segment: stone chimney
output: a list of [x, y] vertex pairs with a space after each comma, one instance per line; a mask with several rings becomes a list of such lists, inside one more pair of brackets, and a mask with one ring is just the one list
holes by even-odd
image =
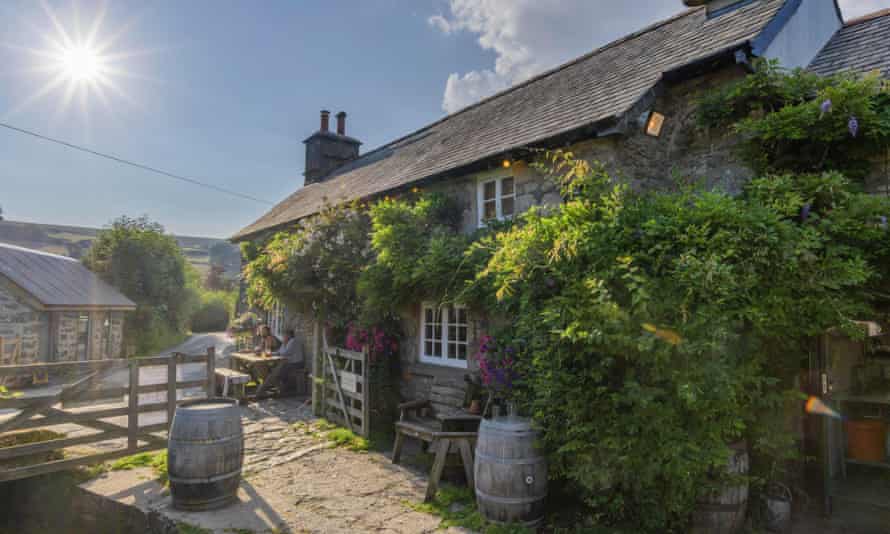
[[336, 114], [337, 122], [337, 133], [329, 132], [329, 123], [330, 111], [322, 110], [319, 130], [305, 140], [306, 150], [304, 180], [304, 185], [324, 181], [331, 172], [346, 163], [358, 158], [361, 142], [353, 138], [346, 136], [346, 113], [342, 111]]

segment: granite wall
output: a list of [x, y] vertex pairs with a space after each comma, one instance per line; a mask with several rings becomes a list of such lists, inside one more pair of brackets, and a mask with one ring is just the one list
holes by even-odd
[[41, 357], [48, 349], [48, 315], [44, 312], [38, 311], [27, 302], [27, 298], [7, 281], [0, 277], [0, 336], [3, 340], [0, 358], [0, 364], [29, 363], [39, 361]]

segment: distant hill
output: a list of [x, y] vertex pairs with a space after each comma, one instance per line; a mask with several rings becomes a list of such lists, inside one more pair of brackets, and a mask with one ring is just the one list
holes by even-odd
[[[0, 242], [10, 243], [15, 245], [80, 259], [95, 240], [100, 229], [86, 227], [42, 224], [14, 221], [0, 220]], [[174, 236], [189, 262], [203, 274], [208, 271], [212, 260], [225, 268], [227, 276], [235, 278], [240, 270], [240, 253], [239, 248], [224, 240], [200, 237], [182, 236]]]

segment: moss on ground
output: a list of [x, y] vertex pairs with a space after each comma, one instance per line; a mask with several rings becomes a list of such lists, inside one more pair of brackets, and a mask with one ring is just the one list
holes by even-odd
[[345, 428], [342, 428], [324, 419], [320, 419], [313, 422], [298, 422], [292, 425], [292, 429], [297, 432], [301, 432], [311, 436], [329, 441], [333, 447], [343, 447], [356, 452], [366, 452], [371, 446], [370, 442], [366, 439]]
[[516, 525], [499, 525], [488, 522], [482, 517], [477, 508], [473, 491], [469, 488], [446, 485], [441, 486], [432, 502], [428, 503], [406, 503], [409, 507], [417, 511], [435, 515], [442, 518], [439, 528], [444, 530], [450, 527], [458, 527], [485, 534], [532, 534], [535, 530]]
[[151, 467], [154, 471], [158, 479], [163, 485], [167, 485], [168, 481], [167, 462], [167, 451], [164, 450], [156, 452], [147, 452], [125, 457], [107, 464], [107, 469], [112, 471], [127, 470], [144, 467]]

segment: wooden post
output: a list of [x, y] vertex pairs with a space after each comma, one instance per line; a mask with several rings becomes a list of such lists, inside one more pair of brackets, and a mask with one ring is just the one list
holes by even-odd
[[325, 373], [324, 366], [321, 357], [321, 335], [320, 322], [315, 320], [313, 330], [312, 365], [311, 371], [312, 383], [312, 398], [313, 412], [315, 416], [320, 417], [324, 415], [325, 405], [325, 391], [326, 387], [323, 382]]
[[370, 438], [370, 388], [369, 351], [366, 345], [362, 350], [362, 402], [362, 406], [361, 435], [366, 438]]
[[212, 346], [207, 348], [207, 376], [206, 393], [208, 398], [216, 397], [215, 386], [215, 347]]
[[129, 382], [128, 427], [128, 450], [135, 451], [138, 445], [138, 428], [139, 424], [138, 419], [139, 383], [140, 367], [138, 361], [131, 361], [129, 365]]
[[179, 353], [173, 353], [169, 358], [167, 365], [167, 426], [169, 431], [172, 424], [173, 419], [177, 403], [177, 366], [179, 357]]

